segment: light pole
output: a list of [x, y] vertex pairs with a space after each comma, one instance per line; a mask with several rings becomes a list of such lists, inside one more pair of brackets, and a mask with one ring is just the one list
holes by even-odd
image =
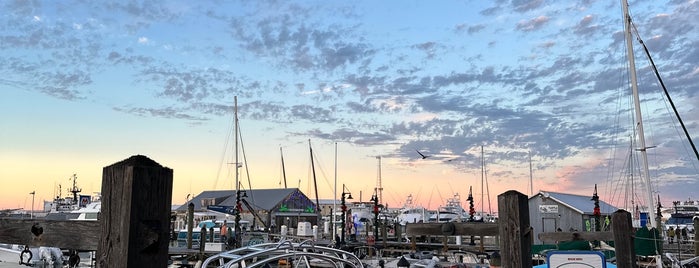
[[31, 191], [33, 192], [28, 193], [32, 195], [32, 205], [30, 213], [30, 219], [33, 219], [34, 203], [35, 195], [35, 191]]
[[370, 201], [372, 201], [373, 203], [374, 225], [374, 238], [377, 238], [378, 236], [378, 218], [379, 210], [378, 197], [375, 190], [374, 194], [371, 198]]
[[340, 244], [344, 244], [345, 242], [345, 236], [346, 230], [345, 232], [346, 220], [346, 214], [347, 208], [345, 203], [346, 199], [350, 200], [353, 199], [350, 192], [349, 191], [345, 192], [347, 188], [343, 183], [343, 186], [341, 196], [341, 208], [342, 212], [341, 227], [341, 235]]
[[234, 235], [235, 235], [236, 246], [240, 247], [242, 239], [240, 235], [241, 233], [240, 221], [241, 217], [240, 215], [242, 211], [241, 198], [246, 197], [247, 197], [246, 191], [238, 189], [236, 192], [236, 212], [234, 221], [235, 223]]

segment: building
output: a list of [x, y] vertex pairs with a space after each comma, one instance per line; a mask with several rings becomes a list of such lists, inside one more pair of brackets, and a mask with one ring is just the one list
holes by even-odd
[[[313, 225], [318, 225], [320, 216], [320, 212], [317, 205], [297, 188], [281, 188], [277, 189], [264, 189], [240, 190], [241, 208], [241, 219], [247, 220], [253, 223], [251, 228], [258, 229], [274, 227], [278, 229], [280, 226], [285, 225], [291, 228], [297, 228], [299, 222], [309, 222]], [[177, 208], [176, 211], [178, 221], [184, 220], [186, 215], [189, 203], [193, 204], [195, 213], [215, 211], [226, 214], [226, 218], [231, 219], [234, 214], [238, 197], [235, 190], [215, 190], [213, 191], [205, 191], [188, 201], [190, 202]]]
[[[542, 191], [529, 198], [528, 202], [529, 208], [530, 224], [533, 229], [533, 234], [534, 244], [542, 244], [537, 235], [542, 232], [571, 231], [594, 231], [595, 227], [594, 210], [595, 205], [592, 196], [588, 196]], [[601, 200], [600, 199], [599, 204], [601, 215], [601, 230], [609, 230], [609, 222], [611, 219], [611, 214], [618, 210], [617, 208]]]

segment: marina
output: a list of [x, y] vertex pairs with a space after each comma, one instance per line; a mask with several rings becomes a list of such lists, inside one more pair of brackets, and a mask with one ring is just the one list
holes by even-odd
[[[370, 225], [361, 230], [367, 234], [355, 233], [344, 243], [322, 238], [316, 227], [302, 221], [293, 226], [281, 226], [279, 233], [272, 231], [255, 233], [249, 228], [240, 234], [244, 237], [259, 236], [265, 239], [253, 243], [251, 239], [240, 239], [248, 244], [240, 246], [229, 245], [215, 241], [217, 221], [211, 219], [200, 221], [200, 248], [190, 247], [179, 247], [171, 235], [168, 227], [174, 223], [170, 213], [164, 213], [160, 216], [167, 220], [162, 232], [150, 233], [158, 229], [132, 229], [143, 237], [152, 236], [155, 240], [135, 239], [114, 247], [141, 248], [123, 258], [115, 258], [113, 262], [133, 262], [132, 258], [142, 258], [137, 262], [143, 264], [153, 262], [152, 256], [159, 256], [160, 266], [191, 267], [201, 263], [208, 267], [237, 267], [235, 263], [273, 264], [282, 268], [289, 263], [304, 263], [303, 267], [310, 266], [324, 267], [331, 263], [343, 263], [353, 267], [391, 267], [406, 263], [411, 267], [459, 265], [463, 267], [485, 267], [499, 264], [504, 267], [527, 267], [535, 264], [540, 251], [535, 251], [531, 241], [529, 217], [520, 217], [516, 211], [529, 212], [529, 202], [527, 196], [512, 190], [498, 195], [498, 220], [492, 223], [484, 222], [455, 221], [439, 223], [407, 223], [404, 229], [396, 229], [390, 237], [387, 231], [388, 223], [380, 227], [382, 234], [375, 236], [368, 230], [376, 228]], [[0, 237], [3, 243], [34, 246], [52, 245], [61, 248], [96, 252], [92, 260], [97, 263], [107, 258], [100, 251], [100, 246], [109, 238], [102, 235], [105, 221], [111, 199], [120, 197], [105, 196], [102, 201], [101, 217], [97, 220], [75, 221], [64, 221], [33, 219], [0, 219]], [[594, 241], [614, 241], [615, 262], [621, 267], [624, 260], [637, 260], [629, 230], [633, 230], [630, 212], [619, 210], [611, 215], [611, 225], [608, 231], [549, 232], [538, 235], [541, 240], [555, 240], [560, 242], [553, 247], [563, 249], [563, 241], [588, 241], [588, 250], [595, 250]], [[142, 165], [151, 169], [161, 169], [159, 165], [144, 156], [135, 156], [107, 168], [119, 175], [118, 169]], [[687, 251], [691, 250], [697, 242], [678, 245], [676, 254], [667, 255], [682, 261], [693, 261]], [[130, 190], [137, 192], [126, 195], [138, 195], [137, 191], [149, 192], [153, 190], [146, 186]], [[157, 196], [147, 195], [157, 204], [162, 195]], [[205, 229], [213, 230], [214, 236], [206, 236]], [[403, 232], [409, 241], [399, 240]], [[673, 252], [671, 246], [665, 249], [667, 254]], [[187, 217], [193, 220], [193, 208]], [[134, 174], [134, 181], [139, 180], [139, 174]], [[392, 222], [392, 226], [402, 226], [397, 222]], [[301, 197], [292, 190], [290, 195]], [[29, 225], [31, 230], [23, 231]]]
[[[394, 194], [393, 190], [408, 180], [382, 184], [382, 156], [370, 156], [378, 160], [376, 186], [353, 177], [337, 182], [337, 142], [335, 146], [335, 183], [326, 182], [332, 189], [332, 199], [320, 199], [315, 155], [309, 138], [310, 165], [307, 187], [302, 189], [301, 178], [288, 186], [283, 153], [278, 187], [269, 186], [270, 176], [266, 174], [267, 187], [253, 187], [248, 172], [247, 185], [239, 172], [248, 170], [247, 161], [240, 137], [237, 94], [233, 106], [234, 159], [222, 161], [232, 172], [222, 188], [216, 183], [194, 193], [191, 184], [203, 182], [190, 179], [190, 190], [185, 199], [173, 198], [174, 170], [144, 155], [134, 155], [102, 168], [101, 192], [85, 195], [77, 182], [77, 173], [70, 176], [71, 186], [65, 195], [61, 187], [39, 211], [34, 208], [35, 190], [31, 191], [31, 209], [9, 209], [0, 212], [0, 267], [31, 267], [306, 268], [370, 268], [562, 267], [629, 268], [642, 267], [699, 268], [699, 202], [691, 198], [673, 201], [671, 207], [662, 207], [659, 188], [649, 169], [647, 149], [656, 147], [645, 142], [632, 42], [633, 25], [626, 0], [622, 0], [624, 32], [633, 102], [632, 139], [629, 147], [627, 176], [616, 185], [625, 190], [620, 203], [617, 193], [598, 193], [598, 183], [567, 180], [578, 175], [569, 168], [602, 171], [576, 158], [570, 166], [556, 167], [554, 178], [535, 193], [530, 150], [526, 154], [529, 158], [529, 195], [521, 192], [504, 179], [505, 190], [496, 194], [497, 208], [492, 210], [483, 147], [463, 140], [470, 128], [457, 124], [479, 114], [484, 104], [458, 104], [458, 108], [443, 108], [449, 103], [422, 91], [423, 99], [402, 99], [416, 88], [434, 88], [437, 84], [458, 85], [447, 90], [464, 94], [474, 89], [457, 81], [470, 79], [486, 85], [494, 67], [484, 71], [482, 75], [430, 74], [415, 84], [394, 80], [398, 98], [367, 96], [369, 79], [354, 76], [322, 83], [319, 90], [296, 83], [294, 95], [323, 95], [303, 105], [294, 105], [288, 114], [274, 106], [279, 99], [261, 101], [264, 108], [244, 107], [256, 117], [271, 112], [275, 120], [262, 128], [266, 134], [279, 131], [276, 126], [297, 124], [295, 115], [322, 114], [322, 123], [352, 122], [333, 134], [315, 130], [297, 133], [329, 140], [343, 133], [357, 145], [383, 142], [392, 146], [393, 168], [422, 174], [414, 191], [399, 193], [408, 199], [401, 205], [390, 208], [384, 195]], [[526, 108], [502, 113], [517, 118], [491, 124], [476, 118], [485, 138], [499, 146], [494, 150], [508, 169], [518, 164], [529, 146], [539, 145], [545, 167], [560, 165], [550, 160], [583, 154], [600, 155], [585, 147], [583, 138], [599, 139], [598, 143], [610, 142], [599, 135], [609, 125], [595, 126], [583, 136], [566, 136], [558, 140], [550, 132], [571, 122], [558, 122], [566, 109], [548, 107], [552, 110], [532, 112], [532, 121], [519, 118]], [[354, 132], [355, 128], [371, 124], [333, 118], [334, 108], [322, 111], [323, 102], [349, 93], [336, 93], [358, 83], [360, 99], [347, 102], [359, 119], [367, 117], [365, 104], [377, 105], [401, 121], [375, 133]], [[192, 102], [184, 106], [224, 115], [230, 105], [196, 102], [189, 76], [165, 69], [151, 68], [138, 74], [140, 80], [166, 84], [168, 91], [158, 96], [177, 95], [170, 90], [181, 88], [179, 99]], [[437, 206], [418, 204], [414, 199], [426, 185], [446, 188], [448, 183], [435, 179], [440, 172], [455, 177], [446, 198], [440, 194]], [[99, 55], [121, 65], [127, 52], [132, 61], [147, 65], [152, 59], [139, 58], [132, 47]], [[497, 134], [501, 126], [536, 122], [544, 127], [526, 134]], [[448, 121], [446, 130], [461, 135], [431, 140], [416, 128], [435, 129], [438, 121]], [[319, 67], [305, 61], [316, 49], [301, 46], [301, 53], [279, 65], [297, 62], [310, 69]], [[448, 116], [468, 106], [474, 112], [458, 119], [439, 117], [425, 107], [449, 111]], [[477, 180], [450, 172], [469, 173], [480, 162], [480, 199], [472, 192]], [[528, 23], [520, 22], [515, 28], [526, 33], [549, 20], [543, 15]], [[211, 95], [224, 95], [242, 88], [262, 88], [261, 84], [237, 85], [231, 78], [229, 90], [217, 90]], [[526, 75], [515, 86], [540, 91], [562, 91], [524, 82]], [[326, 49], [320, 54], [346, 54], [363, 46]], [[416, 46], [432, 58], [434, 43], [420, 40]], [[323, 61], [322, 66], [360, 62], [351, 56], [334, 61]], [[562, 95], [543, 103], [553, 103], [592, 92]], [[497, 170], [498, 176], [522, 177], [522, 173], [512, 170]], [[170, 117], [202, 121], [207, 119], [178, 112]], [[154, 109], [130, 109], [136, 115], [165, 113]], [[479, 26], [458, 25], [459, 30], [477, 35]], [[370, 66], [367, 59], [361, 73], [390, 68]], [[558, 152], [547, 142], [572, 144]], [[412, 140], [408, 144], [395, 142], [388, 133]], [[137, 46], [147, 46], [148, 37], [135, 37]], [[407, 105], [414, 114], [404, 115], [398, 106]], [[240, 47], [258, 47], [265, 42], [257, 40]], [[447, 170], [430, 167], [459, 162]], [[274, 58], [262, 52], [249, 58]], [[230, 76], [213, 69], [211, 77]], [[31, 15], [36, 25], [43, 22], [39, 15]], [[388, 86], [376, 86], [378, 92], [391, 91]], [[352, 169], [372, 169], [353, 162]], [[280, 40], [293, 36], [282, 30]], [[317, 71], [311, 76], [321, 81], [322, 73]], [[212, 47], [218, 54], [229, 47]], [[333, 73], [345, 66], [328, 66]], [[73, 30], [83, 30], [82, 24], [74, 23]], [[235, 27], [236, 35], [250, 34]], [[211, 10], [210, 17], [226, 17]], [[555, 114], [554, 121], [540, 114]], [[174, 48], [168, 44], [161, 49], [168, 52]], [[30, 65], [17, 65], [21, 69], [33, 69]], [[344, 46], [339, 36], [333, 43]], [[480, 146], [480, 159], [473, 152]], [[179, 110], [163, 104], [164, 110]], [[578, 24], [586, 26], [590, 16]], [[417, 121], [407, 121], [409, 117], [423, 118]], [[209, 176], [194, 172], [187, 176]], [[276, 34], [264, 33], [262, 40]], [[419, 72], [406, 69], [397, 73]], [[72, 79], [89, 81], [91, 77]], [[404, 155], [418, 153], [411, 159]], [[492, 76], [512, 77], [520, 74]], [[491, 103], [508, 103], [499, 99]]]

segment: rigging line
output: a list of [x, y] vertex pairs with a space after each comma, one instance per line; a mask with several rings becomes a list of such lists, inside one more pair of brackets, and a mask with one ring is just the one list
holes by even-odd
[[219, 162], [215, 180], [212, 187], [214, 189], [216, 189], [216, 186], [220, 177], [221, 171], [224, 164], [225, 158], [225, 154], [228, 147], [228, 144], [230, 140], [230, 134], [232, 133], [231, 129], [232, 129], [235, 121], [235, 118], [232, 125], [231, 123], [226, 131], [227, 134], [225, 140], [222, 152], [221, 153], [220, 162]]
[[655, 74], [670, 104], [673, 109], [674, 113], [681, 125], [686, 137], [688, 140], [693, 150], [698, 161], [699, 161], [699, 152], [694, 144], [690, 135], [688, 132], [686, 127], [674, 103], [671, 98], [667, 89], [652, 58], [647, 47], [641, 38], [634, 23], [631, 23], [633, 29], [636, 34], [637, 41], [641, 44]]
[[328, 177], [324, 169], [323, 170], [324, 163], [317, 153], [318, 152], [313, 152], [313, 157], [314, 161], [318, 163], [318, 168], [320, 172], [320, 175], [322, 175], [323, 179], [326, 183], [326, 185], [331, 193], [333, 190], [333, 185], [328, 179]]
[[[239, 122], [238, 123], [238, 130], [239, 140], [240, 138], [241, 151], [243, 155], [243, 162], [245, 167], [246, 175], [248, 182], [248, 186], [250, 190], [250, 198], [253, 203], [255, 203], [254, 195], [252, 189], [250, 176], [247, 159], [246, 156], [245, 149], [243, 141], [242, 133]], [[238, 168], [238, 164], [236, 162], [235, 166], [236, 170]]]

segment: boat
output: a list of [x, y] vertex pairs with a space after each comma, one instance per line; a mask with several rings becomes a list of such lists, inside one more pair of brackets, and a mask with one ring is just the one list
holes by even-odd
[[[88, 211], [96, 209], [98, 214], [101, 203], [99, 194], [95, 196], [87, 195], [79, 195], [82, 189], [77, 187], [77, 175], [73, 174], [71, 178], [72, 182], [72, 188], [68, 191], [72, 194], [61, 198], [61, 187], [59, 184], [59, 194], [50, 202], [45, 202], [44, 209], [47, 213], [44, 219], [51, 220], [77, 220], [81, 215], [81, 213], [88, 213]], [[95, 221], [97, 214], [91, 213], [91, 216], [83, 215], [85, 217], [94, 217]], [[79, 212], [75, 211], [82, 210]], [[87, 207], [92, 207], [91, 209]]]
[[452, 198], [448, 198], [445, 205], [439, 207], [436, 213], [431, 215], [428, 219], [428, 222], [452, 222], [466, 220], [469, 216], [462, 206], [460, 196], [458, 193], [455, 193]]
[[673, 209], [674, 213], [672, 213], [669, 219], [665, 222], [664, 227], [666, 231], [671, 227], [676, 230], [681, 230], [686, 228], [689, 233], [694, 233], [694, 227], [693, 222], [694, 218], [699, 217], [699, 201], [690, 199], [686, 201], [673, 201]]
[[403, 206], [398, 211], [396, 218], [396, 220], [399, 224], [404, 226], [408, 223], [417, 223], [425, 221], [432, 214], [423, 207], [414, 205], [413, 200], [412, 194], [409, 194]]
[[[213, 242], [221, 242], [220, 230], [225, 220], [205, 220], [200, 222], [196, 226], [192, 228], [192, 248], [196, 249], [199, 248], [201, 239], [202, 228], [207, 229], [207, 233], [204, 241], [211, 241], [211, 233], [210, 231], [212, 227], [214, 231]], [[187, 236], [188, 232], [187, 227], [178, 231], [176, 240], [177, 242], [176, 246], [178, 247], [187, 248]], [[240, 220], [241, 230], [247, 230], [250, 225], [250, 221]], [[232, 229], [235, 229], [235, 222], [226, 222], [227, 226]]]

